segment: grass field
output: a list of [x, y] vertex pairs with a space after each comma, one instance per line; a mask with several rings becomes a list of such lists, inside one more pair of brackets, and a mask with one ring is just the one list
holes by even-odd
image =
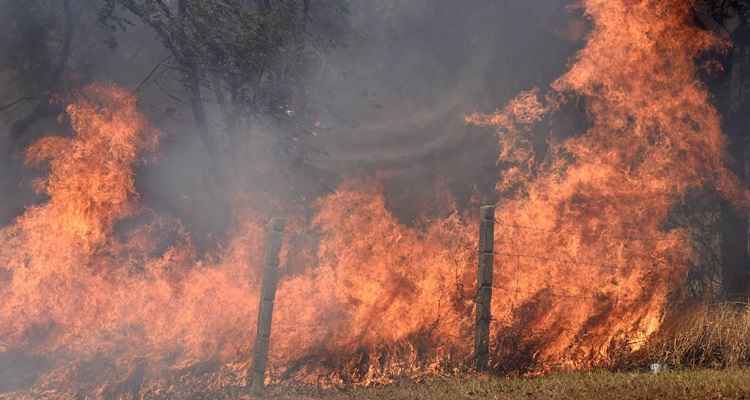
[[[750, 369], [734, 369], [730, 370], [692, 370], [667, 372], [658, 374], [597, 372], [558, 374], [536, 378], [507, 378], [480, 376], [456, 378], [432, 378], [419, 382], [409, 381], [377, 387], [333, 390], [319, 390], [310, 387], [270, 386], [264, 399], [275, 400], [413, 400], [421, 399], [440, 400], [632, 400], [750, 400]], [[79, 400], [83, 399], [198, 400], [256, 400], [245, 387], [216, 388], [205, 392], [206, 387], [186, 387], [176, 383], [174, 387], [116, 396], [101, 396], [64, 395], [50, 391], [35, 391], [0, 394], [0, 400]]]
[[[506, 400], [596, 400], [612, 399], [643, 400], [719, 399], [726, 400], [750, 399], [750, 369], [738, 369], [725, 371], [711, 370], [666, 372], [660, 374], [599, 372], [566, 374], [537, 378], [504, 378], [478, 377], [462, 379], [456, 378], [433, 379], [422, 382], [406, 382], [381, 387], [311, 393], [301, 389], [296, 393], [290, 393], [288, 388], [269, 388], [269, 399], [305, 399], [340, 400], [351, 399], [374, 400], [408, 400], [421, 399], [452, 400], [456, 399], [477, 400], [491, 399]], [[240, 396], [240, 400], [252, 397]]]

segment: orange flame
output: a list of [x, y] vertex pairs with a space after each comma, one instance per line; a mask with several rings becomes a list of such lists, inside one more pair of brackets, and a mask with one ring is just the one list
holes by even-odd
[[[250, 343], [252, 323], [256, 307], [254, 279], [245, 267], [247, 262], [258, 264], [261, 247], [259, 225], [250, 218], [227, 252], [225, 259], [234, 262], [214, 269], [196, 262], [188, 236], [177, 222], [157, 218], [119, 239], [114, 230], [116, 223], [137, 214], [148, 216], [148, 212], [139, 208], [134, 187], [133, 169], [141, 152], [155, 150], [157, 136], [137, 111], [135, 97], [120, 88], [95, 84], [86, 89], [67, 110], [75, 134], [72, 138], [52, 137], [41, 140], [28, 149], [27, 158], [32, 166], [49, 160], [49, 176], [35, 186], [50, 197], [44, 204], [31, 207], [11, 226], [0, 231], [0, 262], [10, 278], [0, 282], [0, 292], [4, 300], [0, 308], [0, 339], [6, 346], [40, 354], [84, 359], [122, 353], [126, 359], [145, 357], [159, 360], [163, 357], [178, 355], [178, 360], [192, 360], [229, 354]], [[164, 244], [163, 235], [175, 237], [174, 244]]]
[[[515, 345], [530, 346], [540, 360], [579, 363], [605, 360], [614, 341], [646, 338], [657, 329], [670, 291], [681, 287], [693, 252], [685, 234], [682, 230], [665, 231], [662, 227], [672, 206], [689, 188], [712, 184], [729, 199], [737, 201], [743, 198], [741, 186], [725, 166], [725, 145], [717, 110], [711, 105], [706, 88], [697, 80], [695, 60], [700, 53], [724, 44], [691, 24], [691, 1], [617, 1], [589, 0], [582, 2], [595, 28], [570, 71], [552, 85], [553, 93], [542, 100], [536, 91], [526, 93], [496, 115], [468, 117], [469, 122], [500, 127], [501, 160], [515, 166], [497, 185], [501, 193], [515, 187], [517, 195], [503, 204], [496, 238], [500, 254], [496, 279], [504, 284], [499, 293], [513, 299], [514, 307], [500, 301], [495, 304], [498, 331], [518, 326], [531, 333]], [[550, 143], [552, 155], [540, 171], [530, 167], [535, 161], [528, 125], [540, 120], [568, 96], [584, 97], [592, 126], [580, 135], [561, 143]], [[532, 170], [540, 175], [530, 180]]]
[[[671, 207], [689, 188], [712, 184], [727, 198], [739, 202], [745, 193], [726, 167], [720, 119], [696, 75], [695, 57], [724, 43], [691, 25], [691, 1], [586, 0], [582, 3], [595, 28], [571, 68], [543, 97], [538, 89], [525, 92], [496, 114], [467, 116], [470, 123], [498, 127], [502, 164], [508, 166], [496, 187], [502, 198], [496, 229], [495, 295], [493, 305], [493, 362], [498, 369], [539, 365], [581, 366], [609, 361], [608, 352], [621, 345], [634, 347], [658, 329], [669, 293], [682, 285], [693, 253], [685, 231], [663, 229]], [[105, 356], [125, 365], [144, 358], [156, 366], [179, 367], [206, 360], [233, 361], [247, 358], [255, 333], [263, 227], [253, 211], [240, 215], [234, 237], [214, 263], [198, 259], [180, 222], [156, 217], [139, 206], [132, 173], [140, 154], [155, 151], [157, 136], [137, 111], [135, 98], [120, 88], [94, 84], [67, 109], [75, 134], [72, 138], [54, 137], [39, 141], [26, 152], [31, 166], [49, 162], [49, 175], [36, 186], [49, 200], [27, 210], [12, 226], [0, 230], [0, 344], [5, 347], [67, 360], [88, 360]], [[321, 241], [304, 259], [309, 265], [288, 270], [278, 289], [271, 357], [276, 376], [349, 375], [368, 382], [379, 376], [445, 368], [450, 360], [463, 364], [470, 355], [478, 221], [451, 208], [450, 216], [422, 223], [417, 227], [404, 226], [387, 209], [381, 187], [373, 181], [349, 181], [321, 200], [312, 228]], [[550, 141], [548, 155], [536, 152], [531, 127], [575, 97], [585, 99], [591, 127], [563, 142]], [[123, 233], [116, 229], [118, 223], [137, 216], [149, 222]], [[308, 229], [297, 220], [297, 234]]]

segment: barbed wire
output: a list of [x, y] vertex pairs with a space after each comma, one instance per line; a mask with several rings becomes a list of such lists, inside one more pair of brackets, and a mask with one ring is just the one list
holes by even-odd
[[676, 244], [684, 241], [684, 238], [647, 235], [635, 233], [639, 226], [625, 227], [625, 234], [616, 234], [604, 227], [595, 236], [599, 240], [613, 239], [628, 242], [622, 245], [618, 243], [617, 249], [612, 249], [618, 257], [614, 259], [605, 256], [598, 261], [585, 259], [579, 256], [566, 252], [564, 248], [552, 248], [548, 254], [539, 254], [538, 250], [529, 252], [523, 251], [530, 246], [523, 244], [523, 236], [514, 235], [512, 231], [507, 234], [497, 234], [498, 229], [523, 230], [535, 236], [542, 235], [551, 236], [551, 240], [567, 234], [560, 229], [552, 229], [505, 222], [494, 217], [496, 235], [493, 240], [494, 248], [494, 255], [501, 265], [508, 265], [507, 281], [503, 285], [493, 284], [492, 288], [503, 293], [510, 303], [509, 313], [513, 314], [521, 306], [533, 300], [535, 296], [541, 296], [540, 300], [545, 298], [562, 299], [581, 301], [601, 301], [608, 298], [616, 303], [620, 302], [621, 287], [616, 283], [610, 292], [598, 291], [592, 289], [590, 293], [562, 289], [554, 281], [555, 270], [536, 278], [534, 286], [521, 287], [519, 275], [523, 273], [523, 266], [531, 260], [547, 264], [559, 265], [575, 268], [580, 266], [593, 267], [602, 272], [614, 274], [623, 267], [639, 260], [645, 261], [654, 268], [647, 268], [647, 273], [654, 273], [658, 269], [689, 255], [685, 253], [689, 250], [680, 251], [676, 246], [665, 249], [669, 252], [657, 251], [653, 253], [645, 253], [636, 251], [643, 246], [628, 246], [628, 243], [658, 243], [671, 242]]
[[[684, 239], [678, 238], [668, 238], [648, 236], [629, 236], [610, 234], [608, 233], [600, 236], [603, 238], [609, 238], [633, 241], [655, 241], [660, 242], [664, 241], [679, 242]], [[556, 230], [540, 228], [517, 224], [509, 224], [495, 218], [495, 222], [505, 227], [534, 231], [546, 234], [563, 234]]]
[[[510, 288], [503, 286], [492, 286], [493, 290], [499, 290], [508, 292], [513, 290], [515, 295], [523, 295], [523, 297], [531, 297], [542, 293], [546, 296], [557, 298], [573, 299], [580, 300], [597, 300], [608, 296], [604, 293], [600, 294], [594, 294], [590, 295], [580, 294], [579, 295], [567, 293], [562, 293], [549, 287], [541, 287], [536, 290], [528, 290], [520, 292], [515, 288]], [[619, 295], [614, 297], [619, 297]]]
[[[568, 259], [562, 258], [555, 258], [546, 256], [542, 256], [530, 254], [513, 253], [505, 252], [494, 252], [494, 256], [507, 257], [512, 257], [526, 259], [532, 259], [549, 263], [562, 263], [597, 267], [609, 265], [616, 268], [619, 264], [615, 262], [594, 262], [577, 259], [573, 256], [567, 255]], [[670, 260], [660, 259], [655, 255], [635, 254], [630, 254], [626, 257], [631, 259], [635, 258], [653, 262], [656, 264], [664, 264]]]

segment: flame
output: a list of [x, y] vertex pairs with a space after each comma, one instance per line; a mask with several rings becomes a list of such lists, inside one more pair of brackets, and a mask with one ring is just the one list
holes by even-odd
[[[725, 144], [718, 115], [696, 73], [696, 56], [726, 44], [691, 24], [691, 1], [587, 0], [582, 3], [594, 29], [569, 70], [544, 93], [537, 88], [523, 93], [494, 115], [468, 115], [467, 122], [498, 128], [502, 174], [496, 188], [500, 197], [496, 226], [492, 356], [496, 369], [566, 366], [579, 367], [611, 361], [610, 352], [622, 346], [632, 349], [659, 329], [669, 294], [681, 287], [694, 254], [686, 231], [663, 227], [672, 207], [688, 189], [709, 184], [738, 205], [745, 192], [725, 166]], [[143, 360], [154, 375], [207, 361], [228, 363], [248, 360], [254, 337], [263, 247], [263, 219], [258, 211], [241, 207], [231, 241], [217, 255], [197, 257], [188, 234], [179, 223], [141, 207], [134, 186], [134, 169], [144, 155], [155, 153], [159, 136], [138, 112], [136, 99], [124, 89], [100, 84], [88, 87], [67, 110], [74, 136], [44, 138], [30, 147], [26, 155], [30, 166], [47, 165], [48, 176], [35, 184], [47, 201], [29, 208], [13, 225], [0, 230], [0, 344], [7, 348], [44, 356], [63, 366], [72, 359], [77, 366], [105, 358], [125, 375]], [[273, 377], [371, 382], [382, 376], [442, 370], [464, 364], [471, 357], [472, 323], [478, 220], [447, 201], [448, 216], [405, 226], [388, 209], [378, 180], [349, 180], [317, 203], [317, 215], [309, 226], [299, 217], [287, 234], [314, 238], [315, 245], [293, 250], [287, 242], [284, 258], [305, 264], [285, 263], [274, 314], [271, 360]], [[590, 126], [573, 138], [548, 140], [546, 153], [538, 151], [534, 127], [569, 101], [584, 99]], [[105, 394], [100, 382], [84, 390]], [[126, 221], [140, 221], [135, 228], [124, 227]]]
[[292, 340], [282, 339], [286, 343], [274, 344], [275, 354], [294, 354], [293, 348], [304, 342], [312, 345], [304, 355], [324, 349], [326, 353], [340, 357], [345, 354], [416, 339], [433, 349], [438, 348], [444, 352], [466, 352], [470, 343], [462, 339], [470, 332], [471, 296], [460, 288], [472, 286], [473, 234], [474, 226], [465, 224], [457, 211], [444, 219], [427, 224], [424, 230], [404, 226], [387, 210], [381, 188], [377, 183], [353, 181], [346, 183], [335, 193], [323, 199], [314, 224], [320, 230], [321, 240], [318, 250], [319, 264], [302, 275], [286, 280], [279, 289], [278, 302], [281, 317], [296, 315], [292, 320], [277, 322], [282, 330], [300, 336]]
[[[5, 348], [45, 357], [55, 365], [40, 382], [95, 393], [107, 393], [115, 378], [97, 375], [81, 378], [84, 367], [105, 360], [101, 374], [128, 375], [144, 370], [153, 378], [205, 362], [227, 363], [248, 360], [255, 334], [264, 234], [263, 222], [253, 211], [242, 208], [232, 239], [219, 254], [198, 258], [187, 232], [179, 222], [161, 217], [140, 205], [134, 186], [134, 170], [143, 154], [155, 152], [158, 136], [137, 110], [136, 99], [125, 90], [109, 85], [94, 85], [84, 90], [67, 110], [74, 132], [73, 137], [47, 137], [29, 147], [26, 158], [31, 166], [47, 164], [48, 176], [34, 185], [48, 200], [30, 208], [12, 225], [0, 231], [0, 264], [3, 270], [0, 292], [5, 301], [0, 306], [0, 338]], [[435, 350], [431, 362], [437, 364], [443, 354], [468, 354], [470, 330], [473, 245], [473, 224], [466, 224], [457, 211], [446, 219], [424, 224], [425, 230], [403, 226], [386, 208], [381, 188], [374, 182], [352, 181], [319, 202], [319, 212], [312, 225], [320, 241], [312, 255], [297, 258], [317, 261], [295, 272], [289, 270], [279, 286], [274, 320], [271, 362], [277, 374], [295, 374], [304, 381], [333, 371], [333, 379], [374, 379], [386, 369], [417, 371], [425, 362], [402, 363], [401, 357], [380, 360], [381, 372], [370, 369], [375, 360], [356, 367], [354, 359], [378, 352], [384, 356], [400, 350], [406, 358]], [[297, 220], [288, 235], [310, 235]]]
[[[685, 231], [677, 229], [666, 231], [663, 227], [672, 206], [690, 188], [712, 185], [726, 197], [737, 202], [743, 198], [741, 186], [725, 166], [725, 143], [717, 110], [711, 104], [707, 90], [697, 79], [695, 58], [703, 52], [726, 45], [691, 23], [691, 2], [683, 0], [653, 1], [615, 1], [587, 0], [582, 3], [594, 26], [587, 43], [568, 72], [553, 84], [550, 93], [543, 97], [535, 90], [523, 94], [495, 115], [471, 115], [466, 119], [471, 123], [498, 127], [502, 151], [499, 160], [513, 166], [498, 184], [498, 191], [511, 197], [502, 204], [496, 236], [499, 257], [495, 279], [501, 284], [499, 295], [512, 299], [512, 306], [496, 300], [493, 311], [497, 317], [496, 330], [522, 329], [528, 333], [513, 345], [534, 353], [538, 360], [574, 364], [603, 361], [617, 340], [645, 339], [658, 329], [668, 295], [683, 283], [693, 252]], [[550, 156], [543, 161], [534, 150], [530, 125], [538, 122], [570, 98], [585, 98], [590, 127], [579, 135], [562, 142], [550, 141]], [[498, 345], [508, 342], [500, 335]]]
[[[140, 154], [155, 151], [158, 136], [137, 110], [135, 98], [125, 90], [105, 85], [94, 85], [87, 88], [67, 110], [74, 132], [73, 137], [50, 137], [41, 140], [27, 150], [27, 160], [32, 166], [48, 161], [49, 175], [35, 186], [49, 198], [43, 204], [31, 207], [12, 225], [0, 231], [0, 265], [8, 278], [0, 283], [0, 293], [4, 300], [0, 308], [0, 339], [7, 347], [62, 360], [69, 359], [88, 360], [105, 357], [126, 362], [139, 358], [160, 361], [171, 356], [173, 364], [234, 354], [253, 340], [252, 326], [257, 302], [253, 295], [257, 291], [255, 278], [246, 267], [248, 261], [259, 266], [262, 228], [258, 222], [247, 218], [219, 266], [203, 265], [197, 261], [188, 236], [178, 222], [159, 218], [140, 208], [134, 186], [134, 170]], [[116, 235], [116, 223], [141, 215], [146, 224], [123, 235]], [[163, 236], [175, 239], [168, 244]]]

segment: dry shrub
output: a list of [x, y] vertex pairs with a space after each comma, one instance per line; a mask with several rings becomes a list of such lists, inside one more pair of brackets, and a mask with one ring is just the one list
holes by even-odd
[[693, 306], [672, 313], [663, 326], [660, 334], [653, 338], [640, 354], [642, 360], [663, 363], [676, 367], [693, 367], [730, 368], [750, 365], [750, 304], [740, 303], [724, 303], [722, 304]]

